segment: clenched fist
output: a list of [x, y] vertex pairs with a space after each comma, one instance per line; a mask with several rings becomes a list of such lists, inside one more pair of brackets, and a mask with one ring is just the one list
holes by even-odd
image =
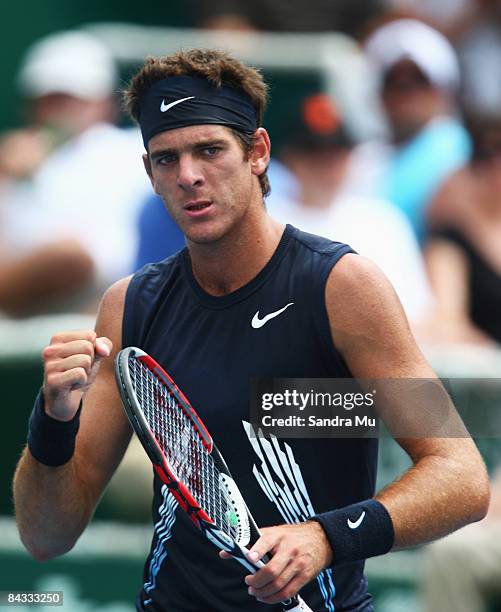
[[112, 349], [112, 343], [107, 337], [98, 337], [94, 331], [72, 331], [59, 333], [52, 337], [50, 345], [43, 350], [44, 372], [44, 388], [45, 410], [48, 415], [58, 420], [69, 421], [74, 417], [78, 409], [82, 396], [94, 381], [102, 360], [110, 356]]

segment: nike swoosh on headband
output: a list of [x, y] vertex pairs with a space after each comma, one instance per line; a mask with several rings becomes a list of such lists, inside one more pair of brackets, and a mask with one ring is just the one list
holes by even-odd
[[195, 96], [190, 96], [175, 101], [168, 104], [165, 104], [164, 98], [162, 101], [160, 106], [160, 110], [162, 113], [167, 111], [171, 108], [187, 100], [195, 98]]

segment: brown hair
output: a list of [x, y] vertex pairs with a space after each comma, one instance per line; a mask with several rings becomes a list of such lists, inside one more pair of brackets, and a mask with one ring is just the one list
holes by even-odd
[[[224, 85], [235, 87], [249, 96], [257, 112], [258, 126], [262, 125], [264, 112], [267, 101], [267, 87], [260, 72], [256, 68], [249, 67], [222, 51], [210, 49], [194, 49], [186, 51], [181, 51], [171, 55], [158, 58], [149, 56], [140, 70], [131, 80], [127, 89], [123, 92], [125, 109], [134, 120], [138, 123], [141, 95], [155, 83], [168, 77], [190, 75], [202, 77], [217, 87]], [[254, 137], [232, 130], [242, 148], [246, 159], [252, 148]], [[266, 171], [259, 177], [261, 189], [264, 197], [269, 194], [270, 186]]]

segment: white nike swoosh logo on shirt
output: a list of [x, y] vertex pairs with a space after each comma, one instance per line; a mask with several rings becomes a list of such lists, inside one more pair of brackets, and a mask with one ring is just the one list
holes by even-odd
[[365, 517], [365, 511], [363, 511], [359, 518], [354, 522], [353, 522], [349, 519], [347, 519], [347, 523], [349, 527], [349, 528], [354, 529], [358, 528], [361, 524], [363, 521]]
[[187, 100], [195, 98], [195, 96], [190, 96], [175, 101], [168, 104], [167, 103], [166, 105], [164, 100], [162, 100], [160, 107], [161, 112], [165, 112], [178, 104]]
[[290, 303], [285, 306], [279, 310], [268, 314], [261, 319], [259, 317], [259, 311], [256, 312], [251, 322], [252, 327], [256, 329], [260, 328], [266, 324], [270, 320], [276, 317], [286, 310], [290, 306], [295, 303]]

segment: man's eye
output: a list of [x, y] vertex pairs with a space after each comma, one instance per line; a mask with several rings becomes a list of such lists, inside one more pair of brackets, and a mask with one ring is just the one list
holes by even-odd
[[211, 147], [207, 147], [203, 150], [205, 151], [207, 155], [212, 156], [216, 155], [220, 150], [220, 147], [214, 146], [209, 146]]
[[157, 164], [162, 165], [169, 165], [173, 163], [177, 160], [177, 156], [174, 154], [167, 154], [169, 155], [164, 155], [157, 160]]

